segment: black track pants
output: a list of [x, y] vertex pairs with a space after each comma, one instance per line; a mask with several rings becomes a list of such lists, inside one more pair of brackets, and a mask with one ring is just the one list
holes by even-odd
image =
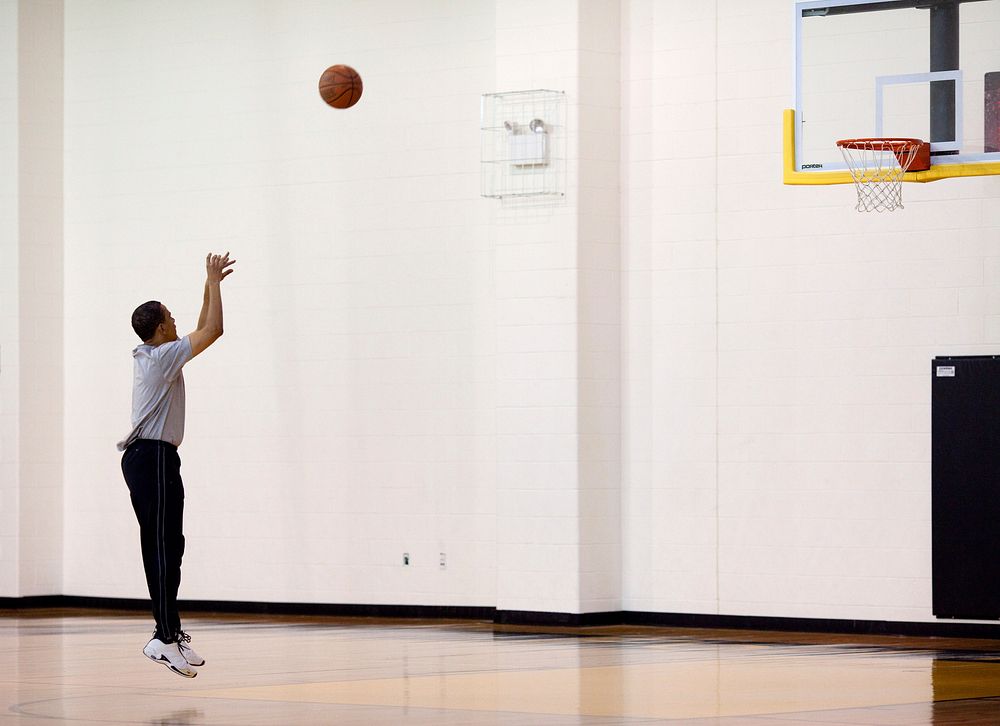
[[181, 576], [181, 562], [184, 550], [183, 521], [184, 492], [180, 472], [180, 460], [175, 446], [164, 441], [139, 439], [127, 448], [122, 458], [122, 470], [130, 493], [132, 505], [139, 523], [142, 558], [156, 626], [156, 637], [165, 642], [172, 642], [181, 627], [177, 604], [177, 597]]

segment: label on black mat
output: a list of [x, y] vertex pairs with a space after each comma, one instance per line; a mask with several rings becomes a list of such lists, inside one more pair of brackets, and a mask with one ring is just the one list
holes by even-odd
[[955, 377], [955, 366], [936, 366], [936, 377]]

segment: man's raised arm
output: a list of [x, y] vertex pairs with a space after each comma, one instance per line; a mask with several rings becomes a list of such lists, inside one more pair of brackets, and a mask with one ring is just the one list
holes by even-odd
[[206, 259], [206, 273], [205, 296], [202, 309], [198, 323], [198, 328], [188, 336], [192, 349], [192, 357], [196, 356], [202, 352], [223, 334], [223, 311], [221, 295], [221, 283], [223, 279], [233, 272], [232, 266], [236, 260], [230, 260], [228, 252], [223, 255], [209, 254]]

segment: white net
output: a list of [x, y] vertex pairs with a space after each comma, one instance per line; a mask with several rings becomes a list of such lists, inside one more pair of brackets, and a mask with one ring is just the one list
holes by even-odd
[[922, 143], [915, 139], [854, 139], [837, 142], [855, 183], [858, 197], [856, 209], [862, 212], [882, 212], [903, 208], [902, 197], [902, 185], [904, 174], [914, 159]]

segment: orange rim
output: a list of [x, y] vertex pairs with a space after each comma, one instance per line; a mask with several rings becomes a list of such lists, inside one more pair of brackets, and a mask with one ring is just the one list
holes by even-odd
[[842, 148], [863, 150], [867, 149], [879, 151], [885, 151], [900, 152], [915, 147], [919, 148], [924, 142], [920, 139], [912, 138], [876, 137], [872, 138], [858, 138], [838, 140], [836, 143], [838, 147]]

